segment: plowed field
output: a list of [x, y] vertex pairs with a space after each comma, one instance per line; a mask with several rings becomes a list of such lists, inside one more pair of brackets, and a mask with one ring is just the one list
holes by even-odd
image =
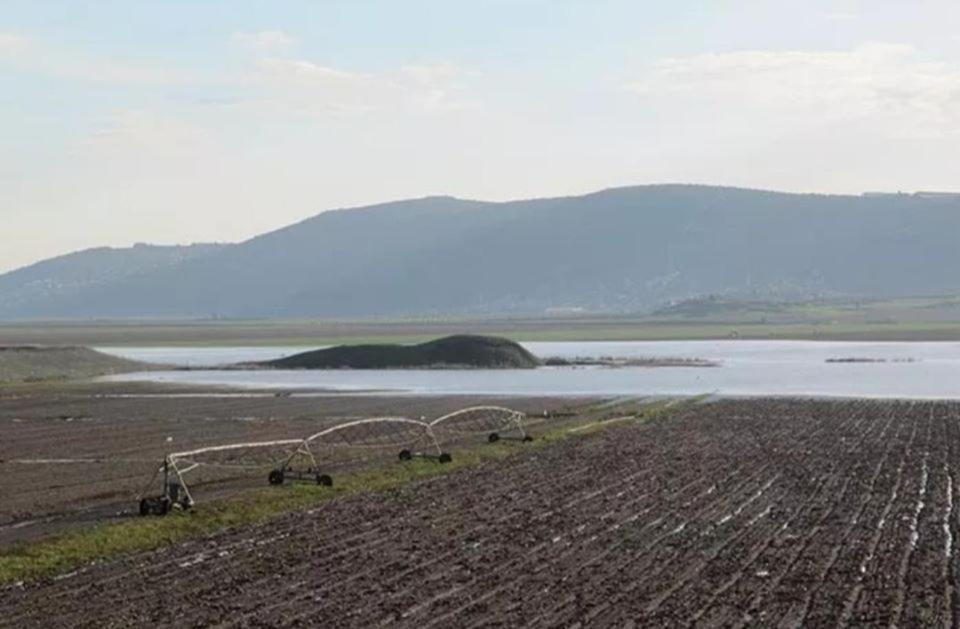
[[907, 402], [750, 400], [717, 402], [646, 423], [623, 425], [540, 448], [523, 449], [504, 461], [455, 472], [393, 493], [343, 498], [263, 525], [224, 532], [206, 540], [92, 566], [65, 578], [0, 589], [0, 624], [8, 626], [316, 626], [328, 627], [781, 626], [952, 626], [958, 618], [957, 592], [959, 404]]

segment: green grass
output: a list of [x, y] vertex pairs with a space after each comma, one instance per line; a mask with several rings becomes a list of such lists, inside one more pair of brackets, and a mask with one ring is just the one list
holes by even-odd
[[[783, 324], [765, 323], [645, 323], [627, 326], [600, 327], [585, 329], [556, 329], [529, 331], [514, 330], [486, 332], [520, 342], [550, 342], [708, 340], [738, 339], [751, 340], [890, 340], [960, 340], [960, 323], [900, 322], [894, 323]], [[389, 334], [336, 337], [314, 336], [251, 339], [242, 337], [191, 342], [157, 343], [149, 342], [142, 345], [193, 347], [280, 346], [314, 347], [343, 344], [409, 344], [425, 342], [437, 338], [438, 334]]]
[[604, 315], [573, 317], [518, 317], [514, 318], [448, 317], [393, 319], [240, 321], [0, 323], [0, 342], [12, 344], [68, 344], [92, 346], [306, 346], [382, 343], [418, 343], [455, 333], [472, 333], [502, 336], [519, 341], [602, 341], [748, 338], [753, 339], [901, 340], [960, 340], [960, 300], [955, 295], [891, 300], [752, 304], [721, 302], [708, 306], [701, 316], [674, 316]]
[[293, 484], [247, 492], [234, 498], [204, 503], [187, 512], [175, 511], [163, 518], [138, 518], [103, 524], [54, 537], [20, 544], [0, 552], [0, 583], [25, 581], [68, 572], [92, 562], [164, 547], [210, 535], [227, 528], [251, 525], [264, 522], [283, 514], [308, 508], [333, 498], [363, 493], [400, 491], [414, 483], [487, 462], [501, 460], [530, 448], [542, 447], [558, 441], [634, 422], [662, 418], [699, 402], [701, 398], [692, 398], [668, 407], [668, 401], [649, 404], [626, 413], [615, 406], [602, 406], [602, 417], [592, 412], [593, 423], [584, 424], [582, 419], [562, 422], [529, 444], [502, 442], [454, 452], [453, 462], [443, 465], [430, 460], [416, 459], [404, 464], [394, 464], [365, 471], [335, 477], [335, 486], [329, 489], [308, 484]]

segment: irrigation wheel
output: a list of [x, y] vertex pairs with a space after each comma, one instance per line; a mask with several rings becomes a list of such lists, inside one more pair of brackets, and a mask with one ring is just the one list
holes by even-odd
[[284, 483], [285, 477], [283, 469], [274, 469], [269, 473], [268, 477], [268, 481], [270, 485], [280, 485]]
[[404, 449], [399, 452], [399, 460], [403, 461], [407, 461], [412, 459], [412, 451]]
[[317, 485], [326, 487], [330, 487], [333, 485], [333, 481], [332, 477], [326, 474], [316, 474], [316, 481]]

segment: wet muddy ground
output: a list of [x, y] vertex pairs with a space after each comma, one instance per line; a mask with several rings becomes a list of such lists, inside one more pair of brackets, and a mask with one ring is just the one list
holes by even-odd
[[661, 420], [623, 426], [520, 452], [507, 460], [466, 469], [385, 494], [343, 498], [257, 526], [222, 532], [208, 539], [89, 567], [68, 577], [0, 590], [0, 624], [11, 626], [317, 626], [330, 627], [779, 626], [953, 626], [957, 621], [958, 451], [960, 404], [929, 402], [749, 400], [710, 403]]

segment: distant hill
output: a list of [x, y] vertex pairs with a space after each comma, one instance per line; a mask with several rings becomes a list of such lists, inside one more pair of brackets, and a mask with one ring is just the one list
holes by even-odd
[[262, 363], [261, 366], [289, 369], [330, 369], [341, 368], [364, 369], [414, 368], [488, 368], [492, 369], [521, 368], [534, 368], [541, 362], [518, 343], [498, 337], [471, 335], [454, 335], [415, 345], [347, 345], [306, 352]]
[[493, 203], [434, 197], [323, 213], [302, 222], [235, 245], [202, 250], [176, 261], [144, 268], [133, 265], [115, 274], [95, 274], [96, 280], [77, 281], [69, 268], [48, 268], [40, 285], [67, 287], [37, 291], [37, 283], [21, 281], [27, 269], [0, 276], [0, 318], [266, 318], [430, 315], [435, 314], [532, 314], [570, 309], [609, 312], [647, 311], [674, 302], [712, 295], [759, 300], [951, 294], [960, 293], [960, 197], [949, 195], [839, 196], [783, 193], [702, 186], [662, 185], [613, 189], [582, 196]]
[[174, 267], [185, 261], [202, 257], [221, 251], [229, 245], [213, 244], [197, 244], [186, 246], [158, 246], [138, 244], [128, 248], [94, 248], [53, 258], [4, 274], [0, 276], [0, 317], [7, 313], [22, 311], [44, 313], [48, 311], [53, 315], [75, 299], [83, 301], [87, 294], [130, 277], [136, 277]]

